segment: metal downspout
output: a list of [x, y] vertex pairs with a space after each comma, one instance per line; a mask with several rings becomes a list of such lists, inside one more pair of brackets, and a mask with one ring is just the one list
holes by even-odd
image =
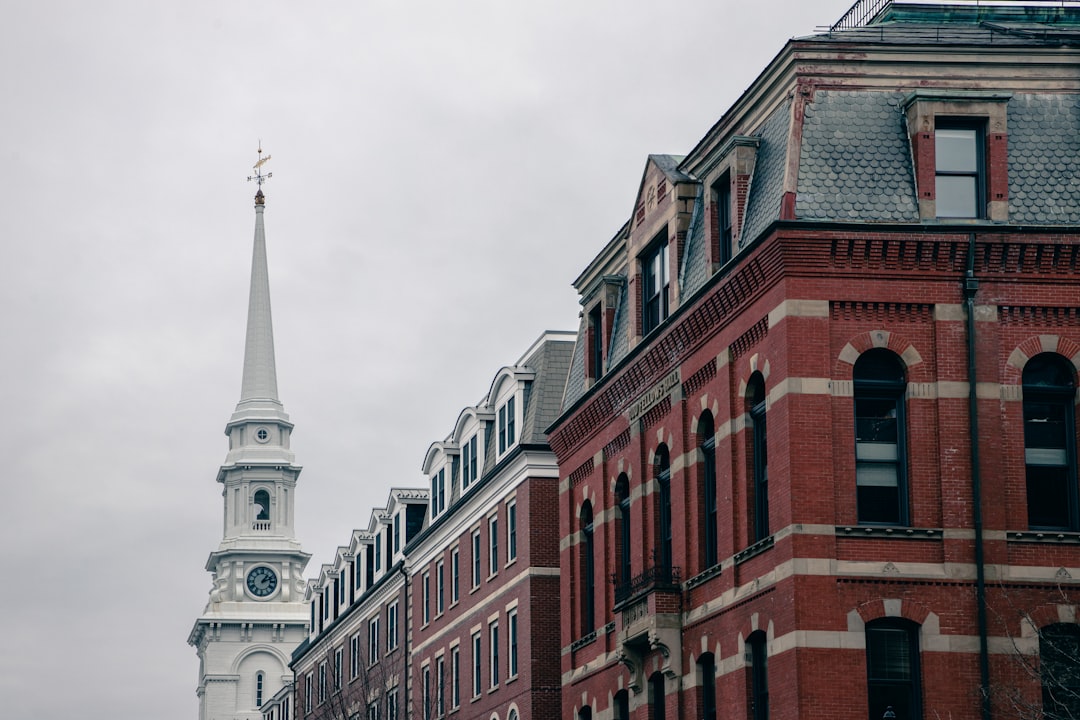
[[992, 720], [992, 707], [990, 693], [990, 679], [983, 529], [977, 391], [975, 298], [979, 284], [974, 272], [976, 238], [975, 233], [969, 233], [967, 267], [962, 286], [965, 301], [968, 379], [968, 402], [971, 456], [971, 476], [973, 499], [974, 547], [976, 571], [976, 587], [980, 657], [979, 662], [982, 705], [981, 716], [983, 720]]

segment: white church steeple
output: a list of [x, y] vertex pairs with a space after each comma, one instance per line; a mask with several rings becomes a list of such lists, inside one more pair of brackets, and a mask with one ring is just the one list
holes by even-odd
[[217, 550], [211, 553], [205, 568], [213, 574], [210, 598], [187, 640], [196, 647], [200, 660], [199, 684], [200, 720], [259, 720], [261, 704], [275, 694], [290, 676], [288, 665], [292, 650], [307, 636], [308, 610], [303, 601], [303, 572], [310, 556], [302, 551], [294, 533], [294, 493], [301, 468], [295, 464], [290, 442], [293, 427], [278, 396], [264, 226], [265, 197], [260, 186], [271, 174], [262, 175], [263, 157], [261, 147], [254, 177], [260, 187], [255, 197], [255, 228], [241, 397], [225, 428], [230, 447], [216, 480], [223, 485], [224, 519], [223, 537]]

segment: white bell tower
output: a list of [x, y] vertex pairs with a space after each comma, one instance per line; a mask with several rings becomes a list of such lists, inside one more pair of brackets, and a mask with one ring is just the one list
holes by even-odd
[[260, 720], [260, 706], [293, 678], [288, 666], [292, 651], [307, 636], [308, 608], [303, 601], [303, 572], [309, 559], [294, 536], [294, 502], [296, 482], [301, 470], [290, 448], [291, 423], [278, 398], [264, 229], [265, 197], [260, 187], [271, 174], [262, 175], [262, 147], [253, 178], [260, 185], [255, 198], [255, 232], [241, 398], [225, 429], [230, 448], [216, 479], [223, 487], [224, 513], [223, 540], [205, 564], [214, 577], [209, 600], [187, 641], [197, 649], [200, 665], [197, 693], [200, 699], [199, 720]]

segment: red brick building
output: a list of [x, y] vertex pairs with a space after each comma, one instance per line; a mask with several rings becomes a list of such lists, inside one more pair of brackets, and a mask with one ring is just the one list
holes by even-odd
[[407, 547], [411, 605], [409, 645], [412, 659], [412, 701], [416, 720], [450, 717], [465, 720], [542, 720], [558, 716], [561, 701], [558, 653], [559, 567], [557, 488], [559, 473], [544, 431], [558, 414], [573, 347], [573, 333], [545, 332], [517, 362], [500, 370], [479, 402], [462, 410], [447, 438], [431, 444], [421, 469], [430, 482], [429, 514], [423, 532]]
[[686, 157], [649, 156], [629, 220], [576, 281], [584, 311], [561, 414], [549, 432], [559, 467], [563, 718], [683, 718], [901, 718], [1076, 717], [1080, 540], [1076, 410], [1080, 339], [1080, 71], [1080, 9], [1045, 3], [945, 6], [862, 1], [828, 32], [791, 41]]

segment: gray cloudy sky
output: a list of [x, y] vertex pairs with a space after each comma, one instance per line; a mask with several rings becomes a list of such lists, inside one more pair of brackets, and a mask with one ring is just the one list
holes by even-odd
[[838, 20], [852, 0], [632, 0], [280, 2], [15, 2], [5, 3], [0, 38], [0, 428], [5, 496], [0, 508], [3, 577], [0, 688], [4, 717], [190, 720], [196, 716], [197, 657], [185, 640], [208, 595], [207, 556], [221, 538], [221, 497], [215, 474], [226, 453], [224, 426], [239, 396], [255, 187], [247, 182], [259, 137], [272, 159], [266, 218], [280, 395], [296, 426], [293, 446], [303, 470], [298, 495], [298, 532], [316, 570], [396, 485], [421, 485], [419, 467], [428, 444], [447, 435], [461, 408], [481, 398], [498, 368], [515, 361], [542, 330], [576, 328], [578, 305], [570, 283], [629, 215], [648, 152], [686, 153], [790, 37]]

